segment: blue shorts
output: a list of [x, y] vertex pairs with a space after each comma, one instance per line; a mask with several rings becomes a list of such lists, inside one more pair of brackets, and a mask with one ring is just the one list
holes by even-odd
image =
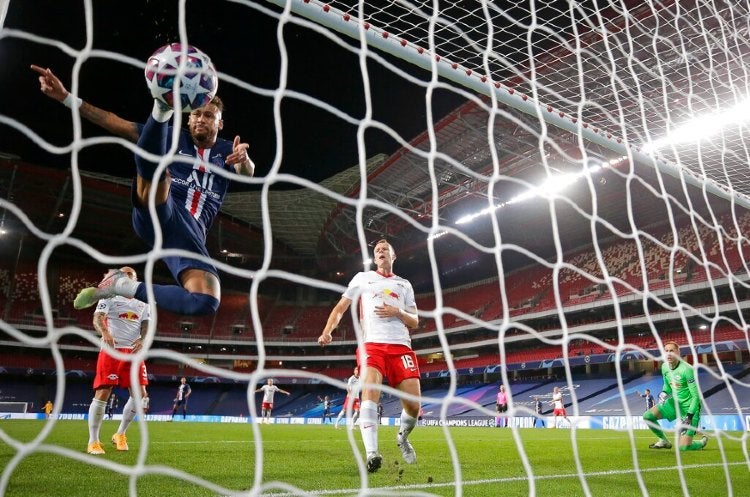
[[[195, 220], [185, 209], [175, 205], [174, 199], [170, 195], [166, 203], [156, 206], [156, 212], [162, 231], [162, 248], [167, 249], [181, 249], [205, 256], [210, 257], [205, 244], [205, 237], [199, 225]], [[131, 196], [133, 205], [132, 222], [135, 233], [152, 248], [154, 246], [155, 232], [148, 207], [141, 207], [135, 195], [135, 182], [134, 180]], [[199, 269], [214, 274], [218, 279], [218, 271], [213, 265], [188, 257], [169, 256], [162, 258], [176, 281], [180, 284], [180, 274], [186, 269]]]

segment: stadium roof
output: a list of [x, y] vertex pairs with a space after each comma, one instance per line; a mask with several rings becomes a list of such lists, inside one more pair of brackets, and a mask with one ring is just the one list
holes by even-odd
[[[438, 113], [431, 128], [395, 148], [367, 146], [368, 158], [361, 169], [354, 154], [345, 164], [317, 154], [314, 146], [306, 150], [308, 169], [280, 169], [310, 183], [290, 184], [290, 176], [266, 175], [266, 190], [232, 191], [208, 244], [217, 257], [256, 268], [264, 254], [264, 233], [274, 238], [272, 268], [306, 268], [328, 278], [335, 270], [349, 274], [361, 267], [362, 246], [384, 236], [392, 240], [402, 261], [396, 270], [413, 280], [430, 286], [429, 248], [432, 244], [438, 271], [447, 278], [459, 268], [464, 279], [488, 274], [484, 263], [493, 263], [500, 246], [508, 269], [526, 263], [533, 255], [547, 260], [562, 250], [585, 246], [611, 236], [627, 236], [673, 218], [693, 213], [709, 222], [713, 214], [740, 207], [726, 198], [744, 200], [750, 191], [741, 125], [721, 130], [717, 141], [687, 143], [659, 149], [658, 160], [670, 167], [660, 170], [647, 160], [624, 160], [620, 146], [628, 145], [640, 154], [648, 142], [667, 135], [680, 123], [741, 101], [741, 83], [747, 43], [734, 42], [748, 34], [738, 28], [729, 41], [707, 43], [704, 38], [726, 27], [744, 6], [726, 4], [709, 12], [706, 5], [680, 1], [680, 24], [674, 23], [676, 5], [664, 1], [658, 11], [634, 1], [627, 16], [612, 10], [601, 12], [602, 24], [591, 23], [598, 11], [584, 1], [578, 8], [580, 35], [575, 38], [565, 9], [554, 2], [538, 8], [539, 22], [549, 29], [533, 33], [539, 54], [531, 67], [525, 45], [517, 39], [527, 32], [498, 15], [492, 17], [498, 44], [486, 72], [493, 81], [502, 81], [502, 90], [539, 102], [538, 111], [559, 113], [602, 138], [596, 145], [583, 136], [540, 121], [539, 116], [457, 87], [436, 86], [434, 105], [452, 104], [453, 111]], [[85, 175], [84, 210], [76, 231], [84, 240], [109, 241], [108, 250], [132, 251], [142, 245], [104, 227], [129, 222], [128, 179], [98, 171]], [[54, 226], [56, 212], [72, 200], [72, 176], [62, 171], [54, 175], [58, 189], [25, 174], [24, 166], [16, 169], [14, 178], [5, 170], [1, 186], [21, 206], [24, 199], [35, 204], [23, 208], [44, 213], [42, 226]], [[450, 22], [434, 50], [477, 74], [484, 74], [481, 52], [459, 49], [449, 31], [467, 18], [466, 7], [460, 16], [451, 9], [442, 12]], [[369, 13], [372, 25], [395, 30], [410, 43], [420, 43], [422, 20], [379, 9]], [[537, 190], [548, 179], [560, 182], [571, 175], [578, 179], [554, 194]], [[387, 95], [402, 91], [414, 95], [413, 85], [398, 78], [385, 81]], [[424, 96], [410, 106], [389, 110], [390, 114], [424, 114]], [[499, 204], [495, 216], [481, 216], [459, 225], [458, 219]], [[303, 119], [286, 123], [289, 129], [302, 122], [317, 127], [323, 123]], [[355, 5], [337, 1], [330, 6], [349, 12]], [[478, 43], [483, 35], [480, 31], [461, 33]], [[430, 73], [407, 69], [427, 84]], [[371, 76], [375, 82], [390, 70], [374, 69]], [[309, 81], [308, 93], [314, 96], [321, 82]], [[345, 142], [344, 133], [334, 127], [329, 133]], [[287, 146], [288, 156], [298, 152], [295, 144]], [[707, 192], [705, 185], [717, 185], [716, 194]], [[247, 9], [240, 15], [264, 17]], [[355, 200], [366, 199], [358, 212]], [[401, 4], [389, 1], [389, 8], [398, 9]], [[373, 93], [384, 90], [374, 84]]]

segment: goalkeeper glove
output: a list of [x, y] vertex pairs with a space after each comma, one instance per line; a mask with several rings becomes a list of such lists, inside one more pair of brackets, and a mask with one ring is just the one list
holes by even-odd
[[661, 405], [665, 404], [665, 403], [669, 397], [667, 393], [663, 391], [659, 393], [658, 398], [658, 404]]
[[691, 424], [694, 416], [695, 415], [691, 413], [687, 413], [681, 420], [681, 424], [682, 426], [679, 434], [683, 435], [691, 428], [692, 428]]

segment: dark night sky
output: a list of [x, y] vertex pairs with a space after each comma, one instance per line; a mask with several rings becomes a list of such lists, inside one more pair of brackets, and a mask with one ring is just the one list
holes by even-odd
[[[187, 0], [188, 41], [210, 55], [218, 70], [258, 89], [249, 91], [223, 79], [218, 90], [226, 104], [224, 137], [238, 134], [251, 145], [251, 154], [257, 165], [256, 176], [267, 175], [276, 154], [277, 135], [273, 115], [273, 97], [267, 93], [279, 87], [281, 52], [277, 40], [278, 20], [243, 5], [216, 0]], [[0, 85], [12, 98], [3, 99], [0, 115], [18, 120], [53, 146], [67, 146], [72, 138], [72, 123], [67, 109], [39, 93], [35, 74], [27, 68], [32, 63], [51, 67], [70, 89], [74, 59], [52, 43], [54, 39], [74, 50], [82, 50], [86, 44], [84, 9], [81, 0], [11, 0], [4, 27], [50, 39], [39, 42], [8, 35], [0, 40]], [[365, 113], [364, 90], [358, 57], [317, 33], [288, 23], [284, 28], [284, 41], [288, 55], [288, 88], [320, 99], [359, 120]], [[356, 127], [324, 110], [293, 98], [285, 98], [281, 105], [283, 148], [280, 172], [298, 175], [317, 182], [357, 163]], [[179, 39], [176, 0], [135, 0], [115, 2], [93, 2], [92, 50], [115, 52], [142, 62], [159, 46]], [[85, 100], [132, 120], [144, 121], [152, 105], [143, 79], [141, 62], [136, 65], [95, 54], [82, 64], [79, 93]], [[393, 128], [407, 142], [427, 128], [424, 90], [372, 61], [368, 66], [374, 118]], [[0, 123], [0, 151], [18, 155], [25, 161], [63, 168], [69, 166], [69, 156], [46, 152], [23, 133]], [[126, 177], [132, 175], [131, 153], [119, 147], [99, 145], [82, 152], [80, 167]], [[395, 141], [379, 130], [370, 129], [366, 132], [367, 156], [394, 152], [399, 148]], [[433, 97], [436, 120], [459, 105], [464, 99], [443, 89]], [[430, 74], [402, 63], [391, 57], [390, 61], [427, 81]], [[85, 124], [84, 136], [100, 136], [106, 133]]]

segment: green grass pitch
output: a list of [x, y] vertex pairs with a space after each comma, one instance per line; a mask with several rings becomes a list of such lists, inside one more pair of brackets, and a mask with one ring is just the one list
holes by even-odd
[[[380, 427], [380, 444], [385, 463], [379, 472], [369, 475], [358, 465], [351, 444], [361, 454], [359, 431], [312, 425], [258, 425], [259, 439], [248, 424], [176, 423], [152, 422], [147, 425], [147, 445], [137, 422], [129, 430], [130, 452], [117, 452], [108, 441], [118, 423], [106, 420], [101, 432], [107, 453], [103, 456], [86, 456], [87, 427], [85, 421], [58, 421], [32, 453], [28, 444], [41, 435], [47, 423], [39, 421], [5, 420], [0, 422], [0, 463], [3, 468], [1, 495], [17, 497], [96, 496], [179, 496], [258, 495], [357, 495], [366, 484], [372, 491], [368, 495], [511, 496], [671, 496], [681, 495], [702, 496], [750, 495], [750, 468], [746, 440], [740, 432], [711, 438], [705, 451], [650, 450], [647, 445], [654, 440], [649, 431], [634, 431], [634, 446], [627, 433], [605, 430], [579, 430], [573, 443], [570, 429], [527, 429], [457, 428], [418, 427], [410, 437], [419, 457], [416, 465], [404, 465], [395, 442], [395, 427]], [[453, 446], [459, 460], [450, 457]]]

